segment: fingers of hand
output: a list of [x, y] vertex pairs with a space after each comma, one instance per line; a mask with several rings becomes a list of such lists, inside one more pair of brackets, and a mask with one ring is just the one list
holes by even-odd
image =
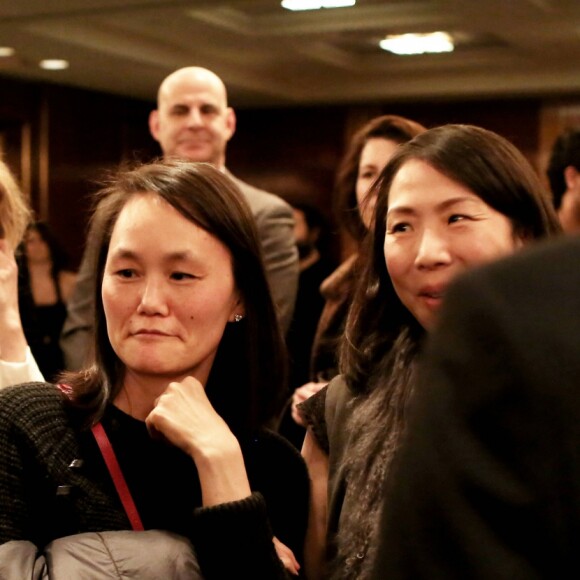
[[157, 438], [165, 438], [175, 445], [187, 452], [191, 435], [188, 431], [194, 427], [204, 406], [205, 393], [201, 401], [196, 388], [197, 380], [192, 382], [176, 382], [170, 383], [164, 393], [156, 399], [154, 407], [146, 419], [146, 424], [152, 437]]
[[202, 451], [213, 450], [231, 447], [232, 434], [226, 423], [214, 409], [205, 392], [203, 385], [193, 378], [189, 377], [182, 381], [170, 383], [165, 391], [157, 400], [153, 409], [147, 418], [146, 423], [152, 434], [156, 431], [160, 433], [172, 443], [190, 455], [195, 455]]
[[328, 384], [327, 382], [312, 382], [307, 385], [308, 387], [308, 391], [310, 395], [311, 396], [315, 394]]
[[297, 576], [300, 569], [300, 566], [293, 553], [291, 549], [274, 537], [273, 542], [278, 556], [288, 571]]
[[293, 394], [293, 403], [298, 404], [302, 402], [311, 396], [312, 392], [312, 388], [311, 386], [316, 383], [308, 383], [296, 389]]
[[299, 404], [306, 400], [316, 393], [328, 383], [321, 382], [310, 382], [300, 387], [295, 390], [292, 397], [291, 414], [294, 421], [301, 426], [305, 426], [304, 422], [297, 408]]
[[291, 408], [291, 415], [293, 420], [299, 425], [304, 427], [305, 425], [303, 420], [295, 404], [293, 404]]

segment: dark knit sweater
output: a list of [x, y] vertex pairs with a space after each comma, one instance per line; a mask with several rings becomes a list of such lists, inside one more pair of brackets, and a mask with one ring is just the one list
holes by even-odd
[[[110, 405], [102, 419], [146, 529], [166, 529], [189, 537], [194, 545], [205, 578], [285, 578], [286, 574], [273, 548], [272, 534], [290, 547], [301, 561], [308, 506], [308, 478], [301, 457], [287, 442], [271, 432], [263, 431], [250, 439], [240, 442], [253, 494], [247, 499], [206, 508], [201, 507], [201, 492], [194, 462], [179, 450], [149, 437], [145, 425]], [[0, 394], [0, 544], [12, 540], [30, 540], [40, 547], [56, 538], [82, 532], [131, 529], [103, 460], [90, 432], [78, 428], [82, 418], [77, 410], [65, 406], [62, 395], [53, 385], [34, 383], [5, 389]]]

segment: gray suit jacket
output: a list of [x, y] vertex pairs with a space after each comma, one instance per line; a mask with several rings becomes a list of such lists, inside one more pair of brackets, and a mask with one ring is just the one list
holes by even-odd
[[[256, 188], [236, 178], [226, 170], [226, 174], [237, 184], [249, 205], [255, 219], [261, 244], [266, 273], [283, 332], [287, 331], [292, 317], [297, 291], [299, 270], [298, 265], [298, 254], [294, 240], [292, 211], [289, 205], [279, 197]], [[64, 353], [66, 368], [70, 370], [78, 370], [83, 366], [87, 353], [93, 328], [95, 253], [93, 235], [90, 231], [79, 272], [76, 288], [67, 306], [68, 313], [61, 336], [61, 347]]]
[[260, 240], [266, 273], [283, 332], [286, 333], [290, 325], [294, 309], [298, 286], [299, 273], [298, 254], [294, 239], [294, 221], [292, 210], [288, 204], [278, 196], [256, 188], [238, 179], [226, 170], [226, 174], [234, 181], [243, 193], [255, 219]]

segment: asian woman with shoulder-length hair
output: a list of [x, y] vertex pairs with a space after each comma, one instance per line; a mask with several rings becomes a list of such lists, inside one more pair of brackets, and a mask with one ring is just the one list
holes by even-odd
[[[96, 239], [95, 331], [93, 361], [81, 371], [66, 375], [60, 389], [52, 385], [23, 385], [3, 392], [0, 407], [0, 495], [13, 508], [0, 516], [0, 543], [26, 539], [42, 550], [50, 541], [75, 533], [135, 529], [163, 529], [191, 540], [204, 578], [226, 578], [240, 574], [258, 578], [283, 578], [298, 571], [307, 516], [308, 483], [302, 459], [285, 440], [264, 428], [279, 410], [285, 372], [283, 344], [264, 272], [255, 226], [249, 209], [232, 181], [210, 165], [166, 160], [119, 173], [101, 194], [92, 229]], [[127, 509], [119, 499], [96, 441], [95, 428], [106, 433], [124, 476], [136, 510]], [[134, 528], [134, 511], [140, 519], [140, 527]], [[147, 550], [138, 557], [147, 562]]]
[[[153, 206], [165, 207], [163, 200], [198, 228], [210, 233], [227, 247], [237, 293], [241, 296], [237, 323], [228, 322], [223, 328], [213, 364], [206, 380], [208, 394], [216, 387], [214, 406], [223, 406], [222, 413], [228, 416], [232, 425], [252, 429], [270, 419], [277, 405], [285, 377], [286, 362], [278, 326], [263, 273], [260, 250], [256, 247], [253, 221], [232, 182], [204, 165], [197, 165], [195, 172], [189, 164], [164, 163], [144, 167], [121, 175], [119, 180], [102, 193], [103, 200], [94, 218], [101, 236], [96, 265], [98, 276], [95, 291], [95, 365], [89, 365], [91, 372], [74, 373], [67, 381], [78, 391], [77, 401], [97, 410], [123, 387], [120, 377], [125, 371], [109, 335], [110, 327], [106, 314], [106, 267], [113, 230], [123, 209], [135, 199], [146, 199], [145, 192], [152, 192], [158, 197]], [[186, 274], [178, 282], [193, 278], [192, 286], [201, 285], [195, 280], [202, 277]], [[205, 310], [211, 305], [211, 294], [206, 297]], [[191, 316], [203, 322], [202, 312]], [[129, 279], [133, 274], [128, 272], [123, 275]]]
[[450, 125], [429, 130], [398, 148], [375, 185], [377, 195], [376, 212], [366, 248], [369, 258], [357, 288], [341, 347], [341, 375], [324, 390], [304, 404], [301, 410], [310, 426], [303, 449], [314, 482], [308, 564], [311, 577], [366, 579], [371, 570], [384, 483], [404, 430], [407, 406], [413, 392], [416, 365], [424, 335], [433, 328], [448, 285], [463, 271], [514, 252], [533, 241], [560, 233], [560, 227], [548, 196], [530, 165], [512, 144], [492, 132], [472, 126]]

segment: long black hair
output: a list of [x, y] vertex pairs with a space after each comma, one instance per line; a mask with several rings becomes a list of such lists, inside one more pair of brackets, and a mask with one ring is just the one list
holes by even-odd
[[[376, 555], [376, 536], [385, 483], [405, 429], [408, 406], [413, 397], [418, 357], [425, 331], [397, 296], [385, 265], [384, 244], [390, 187], [399, 170], [410, 160], [421, 160], [476, 194], [487, 204], [510, 219], [515, 234], [530, 240], [559, 233], [560, 227], [548, 196], [531, 167], [515, 147], [498, 135], [477, 127], [450, 125], [430, 130], [399, 147], [375, 184], [378, 196], [373, 227], [362, 251], [368, 253], [364, 272], [358, 283], [341, 348], [341, 370], [348, 386], [354, 392], [345, 429], [351, 436], [349, 451], [342, 466], [346, 479], [344, 505], [354, 506], [347, 526], [341, 526], [337, 535], [337, 555], [331, 571], [331, 578], [368, 578], [370, 565]], [[365, 555], [361, 559], [351, 554]]]
[[377, 198], [373, 229], [366, 242], [364, 252], [368, 257], [348, 319], [346, 336], [341, 349], [341, 370], [352, 389], [363, 390], [367, 388], [370, 375], [404, 329], [413, 337], [421, 337], [422, 331], [418, 323], [397, 296], [386, 268], [384, 253], [384, 244], [390, 187], [396, 175], [403, 165], [411, 160], [421, 160], [474, 193], [492, 208], [511, 220], [515, 234], [531, 240], [559, 233], [561, 229], [547, 192], [540, 182], [535, 172], [519, 150], [504, 138], [490, 131], [478, 127], [465, 125], [446, 125], [426, 131], [398, 148], [375, 184]]
[[231, 253], [236, 287], [244, 304], [245, 316], [241, 322], [227, 324], [206, 385], [206, 391], [213, 406], [235, 433], [249, 432], [266, 423], [278, 412], [284, 390], [286, 363], [284, 347], [264, 270], [258, 236], [250, 209], [233, 181], [209, 164], [171, 160], [156, 162], [118, 173], [98, 195], [98, 204], [92, 220], [89, 247], [96, 274], [95, 298], [95, 328], [92, 361], [86, 368], [62, 379], [73, 388], [73, 404], [87, 410], [87, 424], [98, 421], [106, 405], [116, 397], [122, 385], [125, 366], [113, 350], [108, 337], [101, 295], [101, 285], [112, 232], [121, 210], [132, 197], [152, 193], [166, 201], [188, 220], [210, 233], [223, 243]]

